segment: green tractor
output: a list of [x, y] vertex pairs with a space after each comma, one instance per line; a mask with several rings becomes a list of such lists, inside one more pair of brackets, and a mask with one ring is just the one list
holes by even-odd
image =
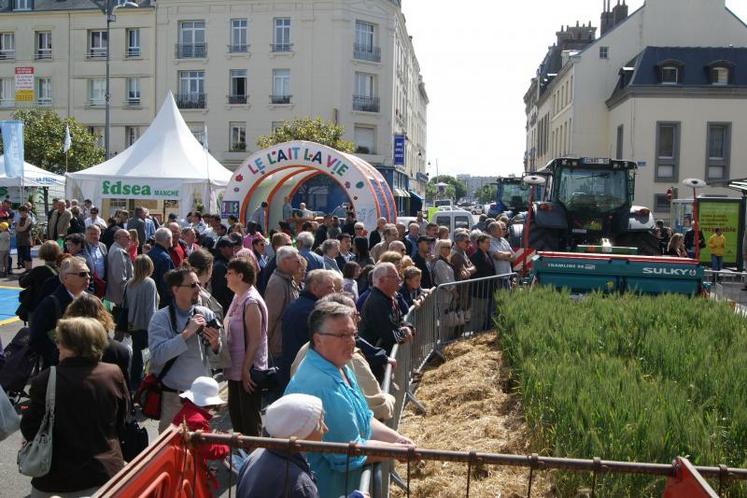
[[582, 158], [557, 158], [535, 173], [546, 180], [542, 200], [533, 204], [529, 233], [529, 247], [541, 251], [572, 251], [579, 245], [595, 245], [608, 238], [615, 246], [635, 247], [641, 255], [661, 255], [658, 239], [652, 233], [655, 223], [650, 209], [633, 205], [636, 164], [630, 161]]

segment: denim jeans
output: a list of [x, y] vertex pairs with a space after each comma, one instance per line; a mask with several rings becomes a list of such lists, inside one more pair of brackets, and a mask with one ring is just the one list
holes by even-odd
[[711, 255], [711, 262], [712, 270], [714, 271], [718, 271], [722, 270], [723, 265], [722, 267], [723, 258], [724, 257], [720, 256]]
[[130, 372], [130, 391], [134, 394], [143, 378], [143, 359], [142, 350], [148, 347], [148, 337], [147, 330], [140, 330], [131, 332], [132, 344], [132, 352]]

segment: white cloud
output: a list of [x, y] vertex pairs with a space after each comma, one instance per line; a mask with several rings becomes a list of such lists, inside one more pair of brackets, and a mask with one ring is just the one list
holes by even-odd
[[[467, 0], [457, 3], [444, 0], [403, 0], [403, 7], [430, 99], [428, 111], [428, 159], [432, 164], [431, 173], [435, 173], [435, 160], [439, 161], [439, 173], [470, 173], [474, 175], [494, 175], [522, 172], [525, 146], [525, 119], [523, 96], [538, 66], [562, 25], [574, 24], [578, 21], [598, 27], [602, 4], [597, 0], [534, 1], [518, 2], [487, 0]], [[747, 6], [744, 1], [727, 0], [726, 5], [743, 19], [747, 20]], [[643, 4], [643, 0], [629, 0], [628, 4], [631, 13]]]

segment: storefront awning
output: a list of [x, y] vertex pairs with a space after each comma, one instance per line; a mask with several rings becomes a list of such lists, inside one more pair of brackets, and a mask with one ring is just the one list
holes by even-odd
[[420, 195], [415, 192], [411, 191], [408, 191], [410, 197], [416, 199], [422, 203], [424, 199]]
[[394, 189], [394, 193], [395, 197], [398, 197], [409, 198], [410, 196], [408, 192], [404, 190], [400, 189]]

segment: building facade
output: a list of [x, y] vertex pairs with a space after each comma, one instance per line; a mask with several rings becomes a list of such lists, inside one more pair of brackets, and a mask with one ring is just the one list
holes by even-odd
[[[747, 68], [747, 60], [742, 64], [741, 47], [747, 47], [747, 26], [726, 7], [724, 0], [697, 0], [684, 5], [676, 0], [646, 0], [645, 5], [629, 15], [624, 4], [606, 8], [602, 16], [603, 34], [580, 48], [562, 51], [559, 62], [553, 66], [545, 59], [524, 98], [527, 112], [527, 139], [525, 161], [528, 170], [537, 170], [553, 158], [565, 155], [621, 158], [636, 161], [639, 166], [636, 179], [635, 203], [653, 208], [657, 216], [665, 216], [670, 206], [665, 201], [666, 190], [673, 186], [675, 196], [687, 198], [690, 194], [680, 183], [687, 177], [697, 177], [712, 183], [729, 178], [747, 176], [747, 145], [730, 138], [747, 127], [747, 116], [737, 111], [747, 104], [744, 83], [735, 77]], [[702, 193], [725, 195], [730, 191], [710, 186]]]
[[[107, 40], [105, 15], [89, 0], [11, 0], [0, 13], [0, 117], [6, 118], [17, 108], [32, 105], [47, 105], [63, 116], [72, 116], [89, 126], [92, 132], [103, 136], [105, 92], [105, 58], [107, 45], [111, 42], [111, 154], [119, 152], [135, 141], [154, 117], [168, 91], [173, 92], [184, 117], [197, 137], [203, 139], [207, 128], [210, 153], [232, 170], [255, 150], [258, 136], [270, 134], [281, 122], [298, 117], [319, 117], [343, 125], [346, 139], [354, 141], [359, 155], [376, 166], [393, 167], [393, 135], [405, 135], [405, 163], [396, 167], [408, 177], [407, 189], [424, 193], [425, 184], [416, 180], [425, 172], [427, 106], [428, 100], [420, 70], [398, 0], [356, 1], [351, 0], [291, 2], [267, 0], [250, 1], [140, 0], [140, 8], [119, 8]], [[33, 68], [34, 82], [33, 102], [17, 101], [14, 85], [17, 68]]]

